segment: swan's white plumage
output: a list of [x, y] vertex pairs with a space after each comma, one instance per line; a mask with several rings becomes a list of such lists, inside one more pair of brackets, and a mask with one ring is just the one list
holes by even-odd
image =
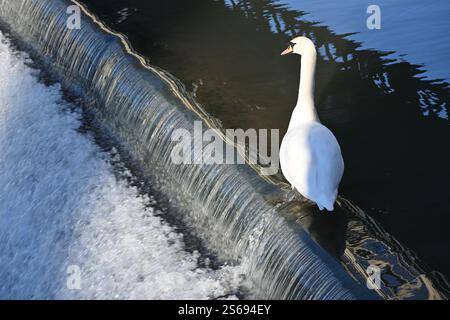
[[311, 122], [296, 127], [287, 133], [283, 140], [280, 153], [281, 168], [286, 178], [294, 188], [298, 191], [305, 197], [315, 202], [321, 210], [325, 208], [330, 211], [334, 211], [334, 205], [337, 195], [339, 184], [342, 178], [344, 170], [344, 164], [339, 145], [336, 139], [330, 130], [318, 122]]
[[339, 144], [332, 132], [319, 122], [315, 108], [313, 96], [316, 55], [315, 47], [309, 39], [300, 37], [293, 40], [294, 45], [292, 52], [302, 55], [302, 67], [298, 102], [292, 116], [288, 131], [283, 140], [280, 151], [280, 162], [283, 173], [291, 185], [305, 197], [315, 202], [321, 210], [325, 209], [333, 211], [338, 192], [338, 188], [344, 172], [344, 163]]

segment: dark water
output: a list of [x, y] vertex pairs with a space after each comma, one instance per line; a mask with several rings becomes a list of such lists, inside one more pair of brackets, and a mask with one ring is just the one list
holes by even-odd
[[[294, 56], [281, 58], [279, 54], [290, 38], [296, 35], [306, 35], [314, 39], [320, 53], [317, 76], [316, 104], [321, 120], [334, 131], [341, 144], [346, 162], [346, 172], [340, 192], [355, 201], [385, 227], [389, 232], [416, 252], [432, 268], [450, 276], [450, 259], [448, 255], [450, 244], [450, 198], [448, 194], [448, 182], [450, 177], [449, 124], [447, 109], [450, 101], [448, 86], [441, 81], [433, 81], [422, 76], [426, 70], [408, 62], [407, 58], [397, 58], [401, 53], [389, 53], [366, 48], [349, 36], [336, 34], [327, 25], [327, 20], [319, 24], [311, 22], [300, 1], [248, 0], [244, 1], [182, 0], [148, 1], [136, 0], [84, 0], [88, 7], [114, 29], [125, 34], [137, 51], [149, 57], [151, 63], [170, 72], [184, 82], [211, 115], [218, 117], [226, 128], [279, 128], [284, 135], [297, 96], [300, 60]], [[423, 32], [430, 40], [430, 46], [440, 42], [437, 34], [426, 28], [427, 20], [416, 20], [417, 25], [423, 24]], [[402, 19], [413, 19], [418, 11], [405, 10]], [[392, 30], [388, 35], [402, 39], [401, 35]], [[447, 59], [440, 49], [438, 58]]]

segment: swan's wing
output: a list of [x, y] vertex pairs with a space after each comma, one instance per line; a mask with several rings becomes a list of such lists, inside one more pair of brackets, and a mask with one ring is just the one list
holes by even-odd
[[300, 126], [287, 133], [283, 140], [280, 155], [280, 162], [283, 173], [287, 180], [304, 196], [310, 198], [309, 190], [312, 184], [311, 179], [315, 179], [315, 174], [311, 174], [314, 170], [314, 154], [310, 148], [309, 137], [309, 127]]
[[316, 173], [317, 177], [316, 178], [318, 191], [327, 196], [335, 196], [344, 172], [344, 163], [339, 143], [331, 131], [323, 125], [318, 125], [311, 129], [309, 137], [311, 148], [313, 150]]
[[280, 156], [281, 167], [286, 178], [302, 195], [318, 203], [323, 199], [329, 199], [333, 202], [344, 171], [344, 164], [338, 142], [330, 130], [320, 124], [316, 123], [309, 125], [301, 126], [289, 132], [283, 140]]

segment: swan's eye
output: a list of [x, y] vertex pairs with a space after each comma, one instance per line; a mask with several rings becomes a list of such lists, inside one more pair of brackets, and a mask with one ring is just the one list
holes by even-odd
[[293, 49], [296, 44], [297, 43], [291, 42], [289, 44], [292, 49]]

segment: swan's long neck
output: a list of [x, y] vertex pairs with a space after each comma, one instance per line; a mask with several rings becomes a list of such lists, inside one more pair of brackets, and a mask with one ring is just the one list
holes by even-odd
[[315, 79], [315, 74], [317, 54], [314, 46], [308, 48], [302, 55], [300, 78], [300, 86], [297, 104], [293, 112], [289, 128], [290, 130], [306, 122], [319, 121], [319, 119], [315, 108], [314, 101]]

